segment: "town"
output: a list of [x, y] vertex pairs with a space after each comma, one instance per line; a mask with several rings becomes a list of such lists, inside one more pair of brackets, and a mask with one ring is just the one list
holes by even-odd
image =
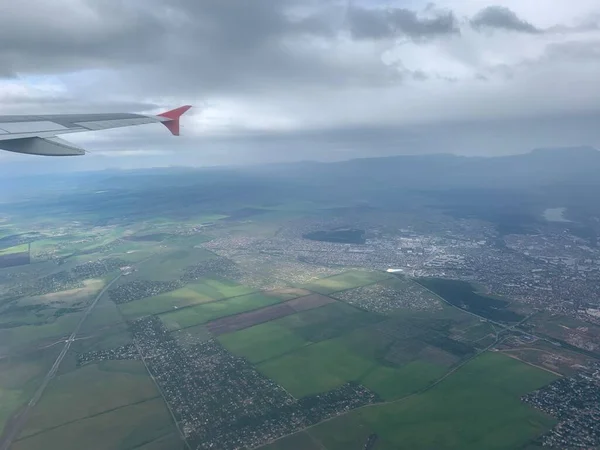
[[177, 341], [165, 328], [160, 319], [151, 316], [132, 323], [135, 343], [148, 369], [156, 381], [180, 428], [188, 443], [195, 449], [223, 449], [252, 448], [354, 408], [377, 402], [379, 398], [363, 386], [352, 382], [326, 393], [297, 400], [278, 385], [263, 375], [244, 359], [235, 356], [227, 351], [214, 339], [188, 347], [181, 347]]
[[565, 448], [569, 447], [590, 448], [600, 446], [600, 363], [571, 377], [559, 379], [547, 386], [523, 397], [523, 401], [536, 407], [557, 418], [559, 422], [550, 432], [541, 438], [544, 446], [556, 448]]

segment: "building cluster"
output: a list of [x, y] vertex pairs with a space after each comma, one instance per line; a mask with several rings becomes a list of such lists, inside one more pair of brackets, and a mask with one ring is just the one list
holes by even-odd
[[[485, 287], [489, 292], [557, 313], [574, 316], [600, 324], [600, 248], [589, 245], [582, 239], [567, 232], [541, 228], [540, 233], [525, 235], [500, 235], [492, 225], [474, 220], [456, 220], [434, 215], [428, 221], [406, 220], [406, 226], [398, 225], [402, 220], [396, 220], [395, 226], [376, 215], [319, 220], [306, 219], [289, 221], [273, 236], [265, 238], [232, 234], [225, 228], [214, 227], [211, 232], [215, 239], [203, 245], [219, 255], [234, 260], [242, 269], [245, 282], [275, 283], [282, 278], [293, 284], [305, 283], [312, 278], [328, 276], [347, 267], [358, 267], [376, 270], [396, 269], [412, 276], [453, 278], [476, 283]], [[303, 239], [305, 235], [316, 230], [331, 230], [341, 226], [366, 230], [366, 242], [362, 244], [345, 244]], [[270, 279], [264, 279], [264, 267], [269, 267]]]
[[567, 378], [561, 378], [546, 386], [523, 397], [523, 401], [557, 418], [558, 424], [548, 433], [542, 437], [543, 445], [556, 448], [595, 448], [600, 445], [600, 363], [594, 367]]
[[8, 295], [12, 297], [31, 296], [42, 295], [67, 290], [84, 287], [82, 281], [88, 279], [101, 277], [111, 272], [119, 269], [123, 265], [127, 265], [124, 261], [114, 258], [107, 258], [96, 261], [84, 263], [76, 266], [70, 270], [64, 270], [37, 278], [31, 276], [30, 272], [28, 277], [12, 280], [12, 288], [8, 291]]
[[128, 265], [127, 262], [118, 258], [108, 258], [95, 261], [91, 261], [74, 267], [71, 272], [76, 277], [82, 279], [98, 278]]
[[241, 278], [241, 271], [233, 261], [223, 257], [215, 257], [189, 267], [185, 269], [184, 274], [181, 279], [184, 283], [195, 281], [204, 277], [217, 275], [228, 279], [237, 280]]
[[66, 290], [85, 287], [84, 286], [81, 279], [72, 276], [72, 274], [68, 271], [61, 271], [33, 280], [31, 280], [27, 283], [20, 283], [14, 286], [9, 293], [9, 295], [14, 297], [31, 296], [44, 295], [50, 293]]
[[113, 288], [108, 291], [111, 300], [118, 304], [126, 303], [137, 300], [175, 290], [183, 286], [183, 283], [179, 280], [167, 281], [134, 280], [129, 282], [121, 284]]
[[[400, 308], [416, 310], [434, 310], [442, 308], [441, 301], [433, 296], [432, 294], [417, 284], [407, 281], [400, 288], [389, 284], [381, 283], [369, 285], [332, 294], [332, 297], [372, 312], [381, 313], [385, 314]], [[402, 283], [399, 279], [397, 283]]]
[[347, 384], [330, 392], [297, 400], [276, 383], [263, 375], [244, 359], [235, 356], [227, 351], [214, 339], [187, 347], [182, 347], [157, 317], [149, 317], [135, 321], [131, 325], [135, 341], [149, 370], [158, 384], [189, 445], [196, 449], [229, 449], [252, 448], [296, 431], [348, 410], [378, 401], [378, 397], [363, 386], [356, 384]]
[[97, 362], [107, 360], [136, 360], [141, 358], [136, 347], [132, 344], [121, 346], [110, 349], [90, 351], [88, 352], [77, 354], [77, 365], [80, 366], [92, 362]]

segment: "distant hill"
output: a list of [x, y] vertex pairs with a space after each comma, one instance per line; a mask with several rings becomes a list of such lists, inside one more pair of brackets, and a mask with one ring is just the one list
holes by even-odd
[[545, 208], [565, 207], [568, 218], [585, 228], [580, 234], [594, 236], [600, 232], [600, 174], [600, 151], [589, 147], [537, 149], [525, 154], [497, 157], [470, 157], [447, 154], [398, 156], [379, 158], [364, 158], [332, 163], [308, 162], [243, 167], [169, 168], [96, 172], [87, 174], [49, 175], [0, 180], [0, 191], [21, 202], [21, 206], [37, 213], [54, 214], [58, 211], [99, 211], [106, 220], [154, 216], [186, 217], [202, 209], [231, 216], [259, 206], [276, 205], [297, 202], [309, 202], [323, 208], [354, 208], [359, 215], [358, 205], [376, 210], [401, 211], [434, 208], [459, 217], [479, 218], [498, 224], [499, 229], [511, 232], [534, 229]]
[[497, 157], [469, 157], [446, 154], [395, 156], [391, 157], [356, 159], [342, 162], [326, 163], [311, 162], [271, 165], [250, 169], [259, 173], [294, 177], [301, 180], [337, 183], [370, 183], [375, 182], [393, 187], [442, 189], [471, 187], [502, 188], [530, 187], [564, 183], [600, 185], [600, 151], [590, 147], [537, 149], [525, 154]]

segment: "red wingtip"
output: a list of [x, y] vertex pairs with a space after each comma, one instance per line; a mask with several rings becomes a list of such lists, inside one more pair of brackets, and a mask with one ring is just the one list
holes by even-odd
[[179, 136], [180, 130], [179, 118], [186, 112], [191, 108], [191, 105], [186, 105], [157, 115], [166, 118], [170, 120], [162, 122], [169, 130], [174, 136]]

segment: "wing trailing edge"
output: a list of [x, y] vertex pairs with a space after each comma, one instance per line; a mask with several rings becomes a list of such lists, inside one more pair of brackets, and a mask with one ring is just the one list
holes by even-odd
[[67, 141], [57, 137], [42, 138], [38, 137], [25, 138], [0, 141], [0, 149], [14, 152], [34, 155], [51, 156], [79, 156], [85, 154], [85, 150]]

